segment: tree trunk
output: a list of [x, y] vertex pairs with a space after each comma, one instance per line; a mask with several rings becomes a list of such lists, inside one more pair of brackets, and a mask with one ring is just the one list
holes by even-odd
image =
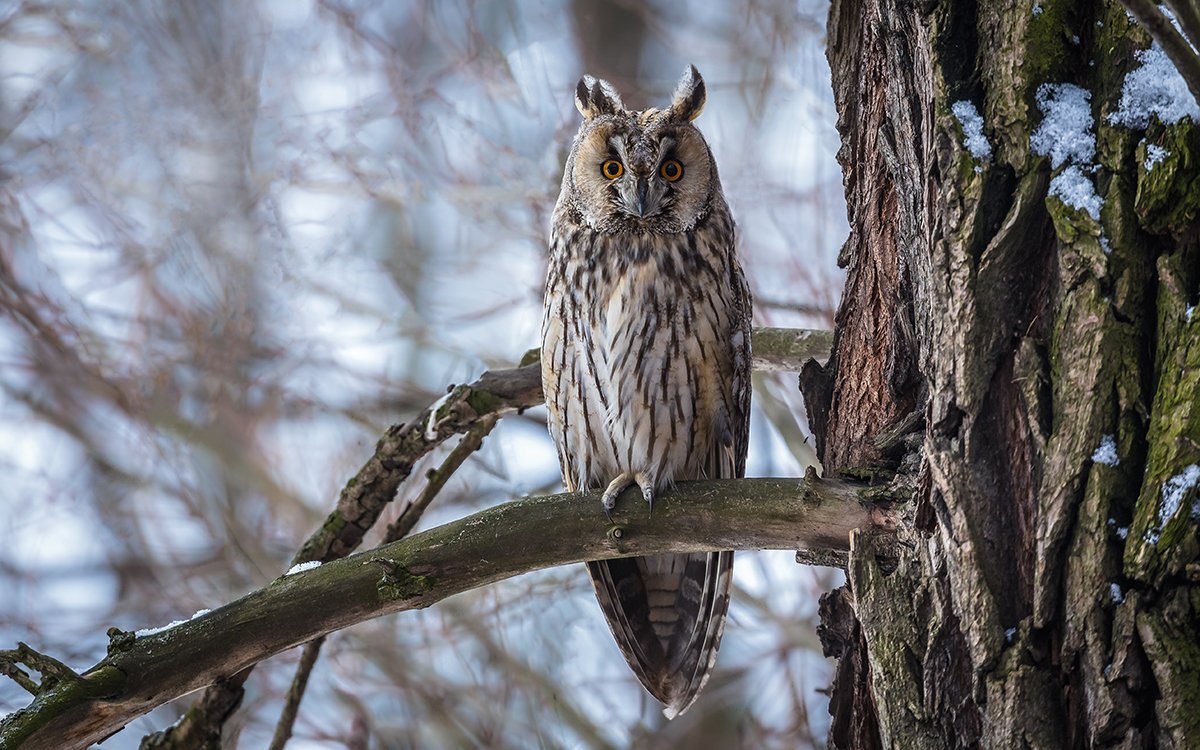
[[[1190, 119], [1140, 130], [1112, 125], [1126, 77], [1151, 38], [1113, 3], [834, 0], [827, 33], [852, 233], [840, 257], [848, 272], [830, 364], [807, 367], [801, 380], [826, 474], [864, 474], [917, 487], [906, 544], [888, 545], [862, 534], [852, 542], [847, 585], [822, 602], [826, 650], [841, 657], [833, 696], [831, 746], [851, 748], [1036, 747], [1200, 747], [1200, 498], [1200, 314], [1192, 315], [1200, 282], [1197, 211], [1200, 203], [1200, 133]], [[1096, 153], [1058, 160], [1035, 154], [1030, 143], [1043, 118], [1037, 90], [1043, 84], [1071, 83], [1089, 92]], [[1051, 180], [1071, 169], [1072, 159], [1103, 202], [1096, 217], [1050, 193]], [[991, 153], [966, 148], [965, 120], [951, 108], [962, 100], [981, 113]], [[1164, 161], [1149, 165], [1147, 145], [1166, 148]]]

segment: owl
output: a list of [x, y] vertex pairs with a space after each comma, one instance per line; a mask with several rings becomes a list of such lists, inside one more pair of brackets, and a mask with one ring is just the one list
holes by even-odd
[[[612, 85], [585, 75], [575, 90], [575, 104], [584, 118], [569, 153], [552, 223], [542, 332], [541, 365], [549, 428], [557, 448], [564, 484], [571, 491], [603, 488], [603, 511], [610, 513], [623, 489], [636, 485], [646, 503], [677, 480], [743, 477], [747, 448], [750, 395], [750, 295], [735, 250], [735, 225], [723, 193], [711, 149], [694, 122], [706, 102], [706, 86], [694, 65], [684, 72], [667, 109], [627, 110]], [[693, 704], [713, 669], [729, 603], [733, 552], [670, 554], [588, 563], [588, 568], [600, 605], [619, 647], [640, 681], [672, 719]]]

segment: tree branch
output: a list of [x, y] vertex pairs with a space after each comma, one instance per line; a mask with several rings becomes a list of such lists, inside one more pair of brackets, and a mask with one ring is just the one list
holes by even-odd
[[848, 534], [857, 528], [893, 532], [896, 520], [887, 504], [873, 503], [881, 488], [816, 477], [812, 471], [803, 479], [747, 479], [682, 483], [657, 499], [652, 517], [632, 490], [623, 497], [609, 524], [600, 510], [599, 491], [528, 498], [507, 503], [378, 548], [280, 579], [223, 607], [165, 631], [131, 640], [118, 638], [108, 657], [79, 677], [41, 690], [31, 705], [0, 722], [0, 749], [74, 748], [99, 740], [157, 706], [234, 674], [281, 651], [364, 620], [399, 611], [426, 607], [448, 596], [534, 570], [583, 561], [672, 552], [694, 552], [727, 549], [848, 549]]
[[1171, 10], [1192, 47], [1200, 50], [1200, 9], [1193, 0], [1165, 0], [1165, 5]]
[[[375, 453], [342, 491], [337, 506], [318, 531], [308, 539], [291, 562], [328, 561], [346, 555], [358, 546], [383, 509], [394, 497], [399, 486], [409, 475], [415, 463], [450, 437], [467, 432], [481, 419], [500, 416], [543, 404], [541, 373], [535, 350], [522, 367], [486, 372], [472, 384], [452, 386], [444, 397], [423, 411], [411, 422], [391, 427], [377, 445]], [[768, 371], [798, 370], [807, 359], [828, 359], [833, 335], [830, 331], [774, 328], [759, 328], [752, 331], [753, 368]]]

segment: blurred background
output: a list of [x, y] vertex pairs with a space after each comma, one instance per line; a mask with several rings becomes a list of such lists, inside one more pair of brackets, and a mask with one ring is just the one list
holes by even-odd
[[[825, 2], [807, 0], [470, 2], [160, 0], [0, 3], [0, 649], [21, 640], [82, 670], [103, 657], [110, 625], [129, 630], [159, 625], [229, 601], [278, 577], [389, 424], [409, 419], [456, 382], [469, 382], [489, 367], [510, 367], [538, 343], [547, 228], [570, 142], [579, 122], [571, 91], [584, 71], [609, 79], [633, 108], [664, 104], [687, 63], [696, 63], [708, 83], [708, 106], [697, 122], [712, 145], [735, 216], [758, 324], [829, 328], [842, 281], [835, 257], [847, 230], [824, 45]], [[548, 570], [455, 597], [431, 609], [373, 620], [331, 636], [314, 673], [289, 748], [562, 747], [824, 747], [831, 668], [815, 638], [816, 598], [842, 580], [835, 570], [798, 566], [790, 552], [739, 553], [732, 610], [715, 676], [692, 711], [668, 724], [629, 671], [604, 623], [582, 565]], [[505, 420], [444, 490], [421, 524], [427, 527], [520, 495], [558, 490], [557, 463], [540, 408]], [[813, 458], [794, 375], [756, 376], [749, 474], [797, 476]], [[266, 747], [298, 656], [291, 651], [258, 667], [229, 729], [233, 747]], [[195, 696], [159, 708], [104, 743], [105, 748], [135, 748], [142, 735], [174, 722]], [[16, 684], [0, 680], [0, 716], [29, 702]], [[449, 444], [412, 473], [419, 478], [443, 457]], [[419, 492], [420, 482], [401, 487], [400, 501]]]

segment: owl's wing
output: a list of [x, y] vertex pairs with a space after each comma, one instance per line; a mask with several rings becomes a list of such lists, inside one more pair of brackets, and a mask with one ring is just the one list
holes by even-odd
[[732, 353], [731, 394], [732, 399], [730, 419], [731, 423], [734, 470], [732, 475], [721, 474], [717, 476], [743, 477], [748, 452], [750, 412], [752, 385], [751, 379], [752, 361], [751, 337], [753, 316], [752, 298], [743, 272], [738, 262], [733, 262], [730, 271], [730, 283], [733, 292], [730, 341]]

